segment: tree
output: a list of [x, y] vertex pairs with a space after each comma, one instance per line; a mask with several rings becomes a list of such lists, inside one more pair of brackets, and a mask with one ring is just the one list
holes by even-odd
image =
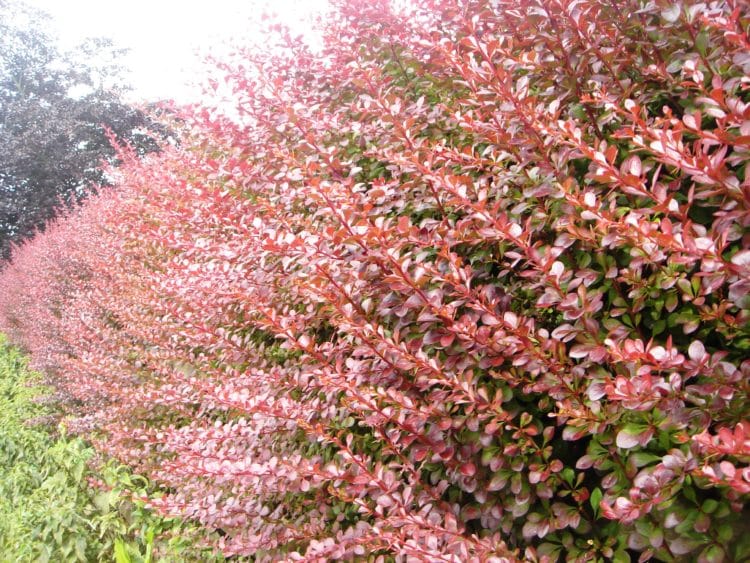
[[156, 145], [147, 130], [152, 124], [144, 112], [125, 103], [118, 56], [122, 53], [107, 39], [91, 39], [70, 53], [61, 52], [47, 28], [48, 15], [15, 1], [0, 2], [0, 260], [8, 259], [11, 245], [30, 237], [56, 215], [61, 207], [83, 200], [90, 185], [107, 185], [99, 166], [102, 160], [111, 160], [113, 156], [108, 130], [118, 139], [132, 143], [140, 153], [156, 150]]

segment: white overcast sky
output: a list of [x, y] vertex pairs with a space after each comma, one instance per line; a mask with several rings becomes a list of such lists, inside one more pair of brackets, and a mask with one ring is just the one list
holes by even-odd
[[198, 90], [185, 85], [201, 81], [199, 59], [195, 52], [205, 53], [210, 49], [220, 52], [222, 43], [232, 37], [253, 39], [264, 11], [274, 12], [297, 32], [304, 33], [309, 29], [312, 15], [323, 8], [326, 0], [38, 0], [26, 0], [26, 3], [46, 11], [52, 16], [54, 29], [65, 46], [71, 46], [88, 37], [110, 37], [117, 46], [131, 49], [130, 55], [123, 62], [123, 66], [130, 69], [130, 80], [135, 90], [136, 97], [148, 100], [172, 98], [182, 102], [194, 101]]

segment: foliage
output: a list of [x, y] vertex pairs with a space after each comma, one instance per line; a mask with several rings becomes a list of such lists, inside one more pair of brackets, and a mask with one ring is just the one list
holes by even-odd
[[236, 106], [231, 120], [213, 108], [184, 116], [191, 128], [182, 145], [141, 159], [126, 147], [120, 150], [119, 191], [101, 196], [21, 249], [2, 276], [4, 328], [25, 345], [81, 415], [74, 429], [102, 433], [95, 446], [151, 478], [166, 493], [149, 503], [167, 513], [193, 518], [218, 535], [222, 552], [269, 560], [366, 558], [447, 561], [664, 560], [732, 561], [748, 558], [750, 311], [749, 59], [747, 3], [570, 0], [419, 0], [398, 11], [384, 1], [339, 1], [325, 24], [325, 47], [315, 53], [280, 32], [268, 52], [246, 50], [220, 67], [215, 87], [232, 89]]
[[105, 127], [122, 141], [132, 142], [143, 152], [155, 150], [156, 144], [145, 129], [154, 125], [144, 112], [122, 101], [123, 81], [117, 61], [120, 52], [106, 39], [90, 40], [69, 53], [60, 52], [53, 38], [46, 30], [46, 15], [14, 0], [0, 3], [0, 260], [8, 257], [11, 243], [26, 239], [53, 217], [62, 204], [69, 205], [85, 197], [88, 183], [106, 183], [99, 167], [101, 161], [114, 156]]
[[[131, 555], [127, 561], [157, 561], [149, 554], [159, 554], [159, 561], [209, 561], [210, 554], [190, 545], [195, 530], [176, 521], [159, 518], [146, 509], [133, 495], [146, 495], [147, 487], [144, 481], [111, 464], [100, 467], [96, 473], [88, 466], [95, 452], [80, 439], [53, 434], [48, 426], [54, 421], [49, 394], [24, 367], [24, 361], [18, 351], [11, 348], [0, 337], [0, 476], [0, 560], [5, 561], [110, 561], [117, 547], [127, 553], [146, 553], [142, 559]], [[93, 478], [102, 486], [99, 492], [89, 486]]]

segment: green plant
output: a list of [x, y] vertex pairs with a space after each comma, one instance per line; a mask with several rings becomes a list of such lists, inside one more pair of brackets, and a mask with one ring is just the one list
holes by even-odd
[[137, 499], [148, 491], [149, 485], [146, 480], [130, 473], [124, 467], [111, 462], [97, 465], [91, 464], [95, 451], [81, 439], [67, 435], [63, 424], [54, 429], [54, 404], [50, 402], [49, 389], [41, 385], [36, 374], [27, 370], [24, 357], [0, 336], [0, 562], [31, 561], [111, 561], [113, 554], [116, 560], [143, 563], [157, 561], [211, 561], [223, 559], [197, 546], [195, 527], [184, 524], [179, 520], [158, 517]]

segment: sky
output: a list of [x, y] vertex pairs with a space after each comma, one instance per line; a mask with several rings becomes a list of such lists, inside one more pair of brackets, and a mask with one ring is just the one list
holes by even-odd
[[201, 53], [213, 52], [221, 53], [228, 38], [251, 39], [256, 34], [264, 11], [274, 12], [297, 33], [309, 32], [313, 14], [323, 9], [326, 0], [130, 0], [126, 1], [86, 0], [26, 0], [27, 4], [42, 9], [51, 15], [53, 29], [59, 36], [64, 46], [69, 47], [89, 37], [109, 37], [118, 47], [130, 48], [130, 53], [121, 63], [130, 70], [129, 79], [134, 88], [133, 97], [147, 101], [168, 98], [183, 102], [197, 101], [200, 89], [194, 85], [201, 81]]

